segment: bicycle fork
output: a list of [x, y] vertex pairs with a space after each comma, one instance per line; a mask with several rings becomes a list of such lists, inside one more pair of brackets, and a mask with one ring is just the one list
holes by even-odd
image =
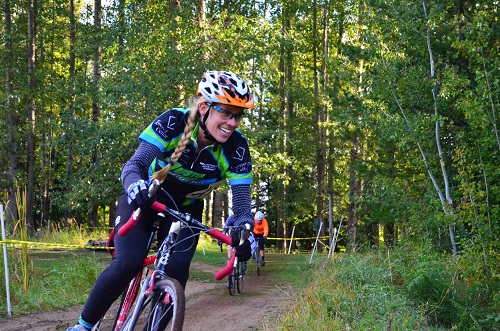
[[[142, 307], [144, 306], [144, 302], [147, 298], [147, 291], [149, 290], [151, 281], [152, 281], [152, 275], [148, 275], [144, 280], [142, 283], [140, 292], [139, 293], [137, 299], [137, 303], [134, 308], [134, 311], [132, 312], [130, 325], [135, 325], [138, 319], [138, 318], [142, 311]], [[121, 327], [123, 325], [120, 325], [120, 329]]]

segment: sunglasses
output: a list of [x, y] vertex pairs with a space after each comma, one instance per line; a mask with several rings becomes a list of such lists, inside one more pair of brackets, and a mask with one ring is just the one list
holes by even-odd
[[214, 109], [219, 113], [220, 117], [224, 120], [229, 120], [234, 118], [236, 122], [239, 122], [244, 114], [243, 112], [238, 114], [236, 114], [225, 108], [222, 108], [211, 103], [206, 103], [208, 106]]

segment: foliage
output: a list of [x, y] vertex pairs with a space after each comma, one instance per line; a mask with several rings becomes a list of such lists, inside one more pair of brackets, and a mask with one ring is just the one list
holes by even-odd
[[[202, 73], [208, 69], [228, 69], [242, 74], [255, 93], [256, 108], [248, 112], [240, 128], [250, 143], [254, 169], [252, 208], [264, 210], [272, 226], [271, 235], [278, 237], [296, 227], [296, 236], [313, 236], [313, 218], [328, 214], [328, 192], [332, 192], [334, 225], [343, 220], [342, 234], [346, 233], [354, 249], [366, 251], [383, 247], [414, 245], [432, 255], [451, 252], [455, 238], [459, 255], [449, 258], [447, 266], [422, 263], [412, 283], [416, 292], [422, 290], [421, 309], [428, 309], [425, 300], [437, 300], [421, 284], [429, 277], [438, 276], [444, 279], [459, 262], [471, 279], [496, 279], [499, 272], [498, 239], [500, 232], [500, 134], [498, 129], [499, 81], [499, 26], [497, 2], [493, 0], [471, 2], [446, 0], [402, 1], [371, 0], [309, 1], [206, 1], [205, 13], [201, 13], [200, 1], [110, 1], [103, 6], [101, 34], [95, 30], [92, 5], [76, 0], [75, 21], [71, 24], [69, 2], [60, 0], [37, 2], [36, 67], [36, 88], [29, 90], [26, 47], [28, 43], [26, 3], [10, 1], [12, 30], [8, 35], [6, 20], [0, 31], [5, 42], [0, 50], [10, 82], [2, 75], [2, 87], [12, 83], [13, 92], [1, 89], [0, 124], [7, 129], [0, 132], [0, 145], [5, 152], [0, 157], [0, 185], [4, 202], [13, 197], [14, 186], [33, 184], [34, 224], [39, 233], [75, 226], [90, 230], [90, 215], [101, 214], [99, 228], [105, 228], [121, 188], [120, 169], [138, 145], [137, 135], [159, 114], [170, 107], [186, 105]], [[29, 129], [26, 100], [31, 96], [37, 104], [35, 155], [26, 155]], [[461, 321], [468, 312], [466, 303], [454, 299], [435, 312]], [[97, 40], [102, 49], [101, 74], [97, 89], [94, 85], [93, 66]], [[29, 179], [28, 156], [34, 157], [34, 179]], [[433, 295], [441, 294], [446, 282], [436, 283]], [[100, 108], [97, 118], [92, 115], [95, 100]], [[69, 68], [74, 55], [74, 72]], [[73, 30], [76, 39], [67, 38]]]
[[461, 268], [466, 265], [466, 261], [458, 261], [454, 268], [449, 266], [447, 257], [429, 253], [424, 250], [414, 250], [408, 246], [402, 249], [371, 254], [336, 255], [334, 259], [329, 260], [323, 259], [315, 261], [313, 280], [301, 291], [296, 294], [295, 302], [270, 329], [277, 330], [389, 330], [496, 330], [495, 317], [498, 313], [498, 282], [491, 279], [485, 282], [474, 278], [469, 278], [468, 272]]

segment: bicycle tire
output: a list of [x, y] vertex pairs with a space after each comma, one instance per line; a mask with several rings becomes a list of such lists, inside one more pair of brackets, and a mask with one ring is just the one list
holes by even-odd
[[[137, 326], [139, 330], [139, 328], [145, 325], [146, 318], [149, 314], [150, 307], [151, 307], [150, 303], [153, 297], [146, 297], [143, 295], [138, 298], [133, 307], [130, 311], [131, 312], [127, 317], [122, 327], [121, 326], [121, 331], [132, 331]], [[134, 319], [133, 312], [136, 306], [140, 306], [138, 316]]]
[[[158, 281], [155, 285], [155, 297], [152, 301], [152, 305], [147, 320], [145, 330], [152, 331], [162, 331], [166, 330], [173, 331], [181, 331], [183, 327], [185, 308], [185, 296], [184, 289], [180, 283], [175, 279], [168, 278]], [[168, 325], [164, 326], [165, 321], [163, 317], [170, 314], [172, 315]]]
[[257, 276], [261, 275], [260, 274], [260, 263], [261, 265], [260, 258], [260, 253], [258, 249], [257, 249], [255, 253], [255, 257], [256, 265]]
[[228, 275], [228, 289], [231, 296], [235, 294], [235, 269], [233, 269], [232, 273]]
[[[142, 330], [153, 331], [162, 331], [166, 330], [173, 331], [181, 331], [183, 325], [185, 310], [185, 295], [183, 287], [177, 280], [168, 278], [169, 279], [159, 280], [155, 285], [154, 292], [148, 296], [139, 296], [136, 303], [139, 307], [138, 317], [133, 318], [132, 309], [121, 330], [122, 331]], [[171, 314], [170, 322], [166, 325], [162, 325], [167, 322], [160, 320], [167, 314]], [[168, 294], [171, 303], [164, 303], [165, 294]]]
[[243, 274], [241, 271], [241, 263], [239, 262], [238, 261], [237, 270], [236, 286], [238, 293], [242, 293], [243, 289]]

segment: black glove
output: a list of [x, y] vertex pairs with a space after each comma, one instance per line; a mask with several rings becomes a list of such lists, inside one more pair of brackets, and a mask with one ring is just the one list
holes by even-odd
[[264, 245], [265, 244], [267, 240], [267, 236], [263, 236], [261, 239], [262, 241], [262, 245]]
[[241, 245], [239, 244], [240, 240], [240, 233], [236, 231], [232, 233], [232, 244], [231, 246], [236, 249], [236, 256], [241, 262], [245, 262], [249, 260], [251, 256], [251, 244], [249, 240], [247, 238]]
[[150, 199], [148, 193], [148, 186], [144, 180], [139, 180], [139, 181], [130, 185], [127, 190], [128, 198], [128, 204], [135, 210], [140, 207], [142, 211], [147, 211], [154, 199]]

